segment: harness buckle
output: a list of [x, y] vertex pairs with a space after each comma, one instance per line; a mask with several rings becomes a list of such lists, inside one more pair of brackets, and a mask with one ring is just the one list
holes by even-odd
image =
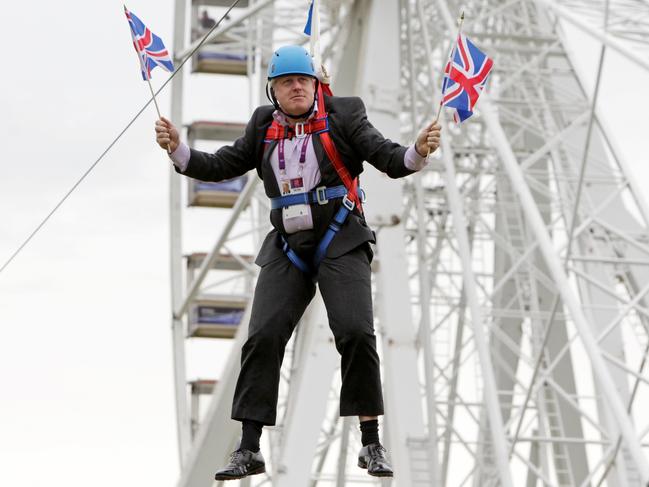
[[315, 189], [316, 199], [318, 204], [322, 205], [327, 204], [329, 200], [326, 197], [326, 186], [320, 186]]
[[356, 204], [351, 200], [349, 199], [347, 195], [345, 195], [342, 200], [342, 204], [348, 211], [352, 212]]
[[307, 134], [305, 130], [305, 122], [297, 122], [294, 127], [295, 137], [298, 138], [302, 138], [306, 136]]

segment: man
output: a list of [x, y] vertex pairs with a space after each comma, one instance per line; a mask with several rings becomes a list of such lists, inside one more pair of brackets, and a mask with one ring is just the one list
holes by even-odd
[[203, 10], [200, 19], [200, 24], [203, 30], [208, 30], [210, 29], [216, 24], [215, 20], [210, 17], [207, 11], [208, 10]]
[[263, 425], [275, 425], [280, 368], [286, 344], [315, 291], [315, 281], [319, 284], [337, 349], [341, 355], [340, 416], [359, 416], [363, 447], [359, 454], [359, 466], [374, 476], [391, 477], [393, 472], [379, 439], [378, 416], [384, 414], [378, 357], [373, 325], [370, 266], [374, 236], [363, 216], [357, 178], [365, 160], [392, 178], [404, 177], [425, 167], [427, 152], [438, 149], [441, 127], [436, 123], [423, 128], [414, 145], [405, 148], [384, 138], [368, 121], [361, 98], [328, 96], [317, 79], [311, 56], [301, 46], [284, 46], [274, 53], [267, 69], [272, 106], [261, 106], [255, 110], [242, 137], [213, 154], [197, 151], [180, 142], [177, 129], [165, 117], [156, 122], [157, 143], [169, 151], [177, 172], [204, 181], [218, 181], [239, 176], [254, 168], [263, 181], [266, 193], [271, 199], [271, 222], [274, 227], [263, 243], [255, 262], [261, 267], [254, 296], [247, 340], [242, 349], [241, 369], [233, 400], [232, 418], [242, 422], [242, 440], [227, 466], [216, 473], [216, 480], [237, 479], [266, 471], [259, 444]]

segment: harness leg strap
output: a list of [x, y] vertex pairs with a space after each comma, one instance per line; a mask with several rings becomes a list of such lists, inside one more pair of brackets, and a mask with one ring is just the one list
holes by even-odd
[[339, 209], [333, 219], [330, 223], [326, 232], [319, 244], [314, 255], [314, 266], [316, 271], [324, 258], [327, 250], [331, 242], [342, 226], [350, 213], [354, 207], [354, 203], [346, 197], [343, 200], [343, 204]]
[[315, 274], [308, 264], [294, 251], [290, 248], [284, 236], [281, 236], [283, 245], [282, 249], [291, 263], [301, 271], [307, 275], [314, 276]]

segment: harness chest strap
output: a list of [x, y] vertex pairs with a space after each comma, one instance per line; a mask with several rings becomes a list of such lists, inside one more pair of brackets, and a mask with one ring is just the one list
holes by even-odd
[[280, 124], [277, 120], [273, 120], [265, 135], [265, 142], [267, 143], [274, 140], [279, 140], [296, 137], [300, 138], [312, 134], [319, 134], [329, 130], [328, 123], [328, 118], [326, 117], [318, 118], [302, 123], [298, 123], [293, 126], [287, 126]]

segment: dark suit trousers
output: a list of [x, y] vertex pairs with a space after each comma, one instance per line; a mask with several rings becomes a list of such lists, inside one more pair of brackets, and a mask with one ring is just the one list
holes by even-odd
[[[233, 400], [232, 419], [238, 420], [249, 419], [268, 425], [275, 425], [280, 371], [286, 345], [294, 329], [315, 293], [315, 286], [311, 279], [299, 270], [284, 256], [263, 266], [257, 282], [249, 327], [249, 336], [242, 349], [241, 368]], [[341, 369], [340, 416], [364, 415], [371, 416], [384, 414], [380, 374], [380, 366], [374, 333], [371, 290], [370, 251], [367, 243], [337, 258], [325, 258], [319, 267], [318, 282], [337, 349], [341, 356]]]

